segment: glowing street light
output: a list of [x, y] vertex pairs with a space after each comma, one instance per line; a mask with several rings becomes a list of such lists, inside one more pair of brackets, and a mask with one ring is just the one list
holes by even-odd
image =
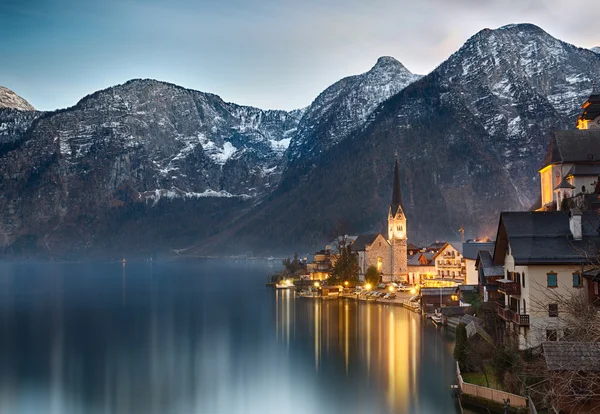
[[350, 284], [349, 283], [348, 281], [345, 281], [344, 284], [346, 287]]
[[318, 281], [316, 281], [315, 283], [314, 281], [314, 286], [318, 288], [320, 285]]
[[368, 290], [370, 290], [372, 286], [370, 285], [372, 284], [368, 283], [365, 285], [365, 289]]
[[394, 292], [394, 287], [393, 286], [389, 286], [388, 290], [391, 292]]
[[410, 293], [414, 295], [415, 293], [416, 295], [416, 289], [414, 288], [413, 287], [410, 291]]

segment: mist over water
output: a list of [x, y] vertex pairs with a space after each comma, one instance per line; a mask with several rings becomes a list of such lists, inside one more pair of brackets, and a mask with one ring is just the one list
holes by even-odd
[[290, 291], [275, 291], [264, 286], [268, 274], [274, 270], [263, 264], [208, 261], [176, 263], [91, 263], [78, 264], [0, 263], [0, 413], [205, 413], [218, 414], [247, 413], [455, 413], [449, 387], [455, 381], [451, 339], [413, 313], [397, 307], [342, 301], [320, 301], [298, 298]]

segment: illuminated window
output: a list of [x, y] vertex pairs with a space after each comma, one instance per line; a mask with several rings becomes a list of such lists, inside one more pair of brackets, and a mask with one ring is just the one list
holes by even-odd
[[378, 257], [377, 262], [377, 269], [380, 273], [382, 270], [382, 258], [380, 257]]
[[548, 273], [547, 276], [547, 287], [557, 287], [557, 274], [555, 273]]

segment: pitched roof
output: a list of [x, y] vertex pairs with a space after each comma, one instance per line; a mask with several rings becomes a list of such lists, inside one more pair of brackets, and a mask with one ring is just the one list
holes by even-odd
[[596, 342], [575, 342], [559, 341], [557, 342], [546, 342], [542, 343], [544, 354], [546, 361], [548, 371], [600, 371], [600, 343]]
[[372, 244], [379, 235], [381, 233], [373, 233], [371, 234], [367, 234], [359, 235], [354, 241], [351, 246], [352, 251], [364, 251], [366, 247], [367, 246]]
[[433, 296], [437, 295], [439, 296], [441, 291], [442, 296], [443, 295], [451, 295], [455, 294], [456, 290], [454, 287], [447, 287], [443, 288], [433, 287], [422, 287], [421, 290], [421, 295], [424, 296]]
[[470, 243], [463, 243], [463, 256], [467, 259], [476, 260], [479, 251], [481, 250], [485, 251], [492, 252], [494, 247], [495, 242], [472, 242]]
[[593, 120], [600, 115], [600, 92], [593, 91], [588, 99], [582, 106], [584, 110], [582, 114], [578, 119], [589, 120]]
[[485, 277], [489, 277], [504, 276], [504, 267], [500, 266], [494, 265], [491, 252], [487, 251], [478, 251], [478, 257], [476, 262], [476, 266], [480, 264], [483, 268], [483, 273]]
[[[427, 252], [423, 253], [418, 253], [409, 258], [408, 265], [411, 266], [434, 266], [434, 264], [432, 261], [434, 254], [435, 253], [430, 252]], [[424, 256], [427, 260], [427, 264], [422, 264], [420, 261], [421, 256]]]
[[589, 130], [574, 130], [554, 131], [552, 135], [548, 149], [543, 164], [544, 167], [550, 164], [557, 164], [569, 162], [596, 162], [600, 161], [600, 129], [591, 129]]
[[391, 205], [391, 209], [392, 215], [396, 215], [399, 208], [402, 207], [402, 199], [400, 182], [399, 175], [398, 163], [398, 159], [396, 158], [394, 170], [394, 177], [392, 197]]
[[446, 247], [450, 246], [456, 250], [456, 251], [462, 255], [463, 249], [463, 243], [461, 242], [447, 242], [435, 253], [434, 258], [441, 254], [446, 248]]
[[561, 189], [574, 189], [575, 187], [568, 182], [566, 178], [563, 178], [561, 182], [554, 188], [554, 190]]
[[574, 176], [600, 176], [600, 164], [576, 164], [568, 172], [565, 177]]
[[584, 211], [582, 218], [582, 224], [583, 236], [582, 240], [572, 240], [569, 224], [569, 212], [563, 211], [556, 211], [552, 212], [505, 212], [501, 213], [500, 221], [493, 259], [496, 264], [500, 264], [503, 260], [503, 254], [509, 242], [516, 265], [561, 263], [568, 264], [579, 264], [588, 262], [590, 257], [597, 257], [600, 246], [600, 217], [595, 211]]
[[420, 247], [417, 246], [409, 242], [407, 248], [407, 250], [420, 250]]

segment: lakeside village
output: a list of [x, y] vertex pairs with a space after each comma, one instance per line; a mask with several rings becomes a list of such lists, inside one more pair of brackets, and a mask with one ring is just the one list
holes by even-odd
[[431, 318], [434, 322], [455, 330], [454, 356], [457, 361], [457, 390], [461, 400], [497, 412], [600, 413], [600, 93], [594, 90], [586, 102], [574, 130], [557, 130], [552, 133], [544, 160], [540, 170], [541, 202], [534, 211], [504, 212], [500, 214], [495, 241], [483, 240], [436, 242], [424, 247], [415, 246], [407, 241], [407, 218], [403, 210], [398, 163], [396, 159], [391, 204], [388, 211], [387, 235], [382, 233], [339, 237], [332, 245], [316, 253], [313, 260], [285, 259], [283, 273], [272, 281], [277, 288], [295, 288], [300, 296], [318, 300], [343, 298], [401, 305]]

